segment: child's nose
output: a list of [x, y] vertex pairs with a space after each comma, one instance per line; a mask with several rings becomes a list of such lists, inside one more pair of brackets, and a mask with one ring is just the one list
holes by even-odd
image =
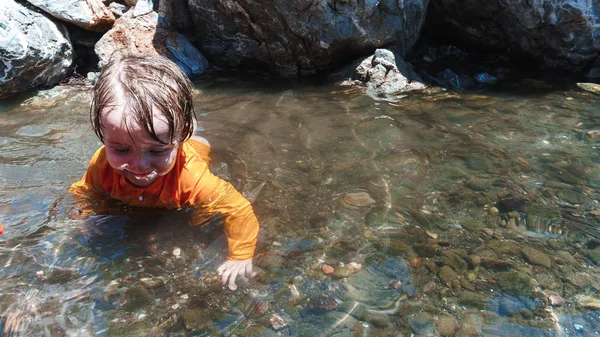
[[136, 166], [135, 164], [137, 170], [142, 171], [149, 169], [151, 165], [150, 164], [150, 160], [149, 156], [143, 153], [141, 153], [136, 155], [135, 162]]

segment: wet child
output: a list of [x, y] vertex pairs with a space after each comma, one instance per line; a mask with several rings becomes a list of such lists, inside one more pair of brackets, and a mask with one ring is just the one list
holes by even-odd
[[207, 215], [218, 213], [222, 216], [228, 247], [228, 260], [216, 269], [223, 283], [233, 290], [237, 288], [235, 282], [238, 276], [243, 279], [253, 276], [252, 263], [259, 226], [250, 203], [230, 184], [212, 174], [208, 169], [210, 148], [202, 138], [193, 136], [195, 116], [192, 101], [192, 88], [189, 80], [176, 64], [163, 57], [132, 55], [111, 60], [102, 70], [94, 87], [90, 113], [93, 129], [103, 145], [94, 154], [82, 179], [72, 185], [72, 191], [77, 194], [101, 192], [130, 206], [170, 209], [183, 209], [192, 207]]

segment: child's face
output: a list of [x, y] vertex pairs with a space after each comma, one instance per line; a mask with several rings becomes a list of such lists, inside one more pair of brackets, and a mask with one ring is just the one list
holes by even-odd
[[[177, 155], [179, 144], [178, 140], [166, 145], [153, 139], [141, 125], [128, 115], [124, 120], [122, 111], [114, 110], [102, 114], [103, 133], [107, 159], [110, 166], [123, 176], [133, 185], [139, 187], [148, 187], [161, 176], [165, 175], [173, 168]], [[155, 113], [153, 117], [154, 121], [154, 128], [158, 137], [166, 143], [169, 143], [169, 127], [163, 116]], [[180, 139], [179, 135], [175, 135], [174, 139]]]

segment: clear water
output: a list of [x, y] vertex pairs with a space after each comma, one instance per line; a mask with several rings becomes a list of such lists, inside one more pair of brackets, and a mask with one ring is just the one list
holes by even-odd
[[[230, 181], [252, 201], [262, 227], [255, 262], [259, 275], [233, 293], [216, 282], [215, 269], [226, 255], [221, 225], [217, 221], [204, 228], [186, 226], [182, 212], [139, 211], [113, 205], [103, 214], [73, 217], [74, 199], [66, 192], [71, 183], [80, 178], [99, 143], [90, 128], [87, 106], [90, 98], [87, 87], [60, 87], [0, 105], [0, 223], [6, 228], [0, 238], [0, 329], [11, 336], [429, 336], [591, 336], [600, 332], [600, 231], [599, 223], [600, 145], [588, 131], [600, 129], [599, 97], [577, 89], [554, 87], [528, 80], [491, 91], [455, 93], [437, 90], [409, 95], [396, 102], [377, 101], [356, 91], [327, 86], [274, 84], [234, 79], [208, 79], [197, 84], [195, 101], [204, 137], [214, 146], [214, 172]], [[324, 263], [334, 268], [333, 274], [324, 274]]]

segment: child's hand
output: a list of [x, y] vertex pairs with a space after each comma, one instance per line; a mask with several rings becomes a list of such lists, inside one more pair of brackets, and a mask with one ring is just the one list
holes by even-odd
[[235, 281], [238, 275], [242, 280], [246, 281], [250, 278], [254, 277], [256, 273], [252, 271], [252, 259], [248, 259], [246, 260], [229, 260], [222, 264], [217, 270], [219, 276], [221, 276], [221, 281], [223, 284], [228, 283], [229, 290], [236, 290], [237, 288]]

